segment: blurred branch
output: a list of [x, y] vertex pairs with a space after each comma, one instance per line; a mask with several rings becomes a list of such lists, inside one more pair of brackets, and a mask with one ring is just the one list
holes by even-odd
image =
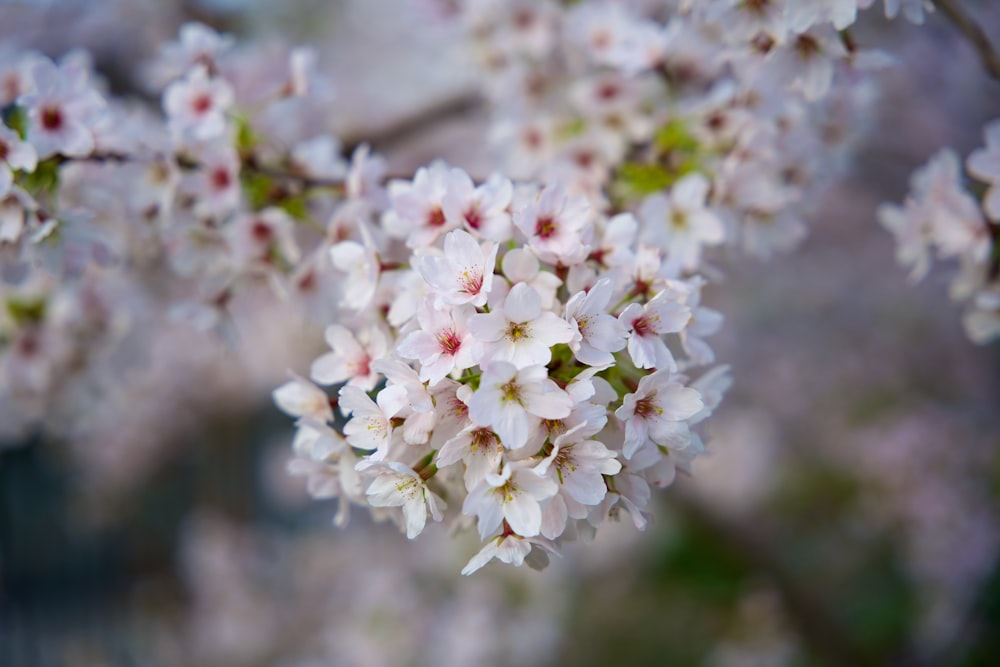
[[984, 67], [991, 77], [1000, 82], [1000, 55], [990, 40], [986, 32], [958, 0], [932, 0], [934, 5], [959, 29], [975, 49]]
[[482, 100], [478, 93], [471, 91], [461, 91], [438, 102], [433, 103], [381, 128], [376, 129], [367, 134], [346, 137], [344, 153], [350, 155], [359, 144], [368, 143], [374, 151], [385, 153], [394, 146], [441, 124], [469, 114], [482, 106]]
[[881, 664], [877, 658], [868, 654], [854, 643], [840, 622], [821, 600], [797, 580], [756, 531], [747, 530], [744, 523], [731, 522], [712, 510], [689, 493], [676, 489], [670, 496], [673, 505], [688, 519], [707, 528], [727, 550], [741, 559], [751, 568], [769, 578], [779, 593], [788, 614], [788, 619], [805, 642], [831, 666], [874, 667]]

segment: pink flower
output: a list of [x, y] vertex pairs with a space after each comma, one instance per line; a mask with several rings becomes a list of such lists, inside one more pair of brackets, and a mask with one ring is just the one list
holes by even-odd
[[436, 292], [438, 308], [445, 304], [455, 306], [466, 304], [479, 307], [485, 304], [492, 286], [497, 253], [497, 244], [486, 242], [481, 247], [470, 234], [462, 230], [453, 230], [444, 239], [444, 256], [429, 254], [418, 257], [416, 267], [420, 274]]

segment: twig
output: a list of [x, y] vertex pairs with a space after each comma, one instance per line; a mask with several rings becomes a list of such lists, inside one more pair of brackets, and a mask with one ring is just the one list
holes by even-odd
[[992, 78], [1000, 81], [1000, 55], [992, 43], [988, 35], [971, 14], [956, 0], [933, 0], [934, 4], [966, 37], [975, 49], [984, 67]]
[[475, 92], [461, 92], [438, 103], [434, 103], [403, 118], [397, 122], [373, 131], [369, 135], [350, 136], [344, 141], [346, 154], [351, 154], [356, 146], [362, 143], [368, 143], [374, 150], [384, 153], [406, 140], [454, 118], [464, 116], [479, 108], [483, 103], [482, 98]]

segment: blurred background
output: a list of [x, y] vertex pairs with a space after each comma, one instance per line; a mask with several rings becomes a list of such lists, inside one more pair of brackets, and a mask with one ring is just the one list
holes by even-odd
[[[1000, 86], [985, 75], [970, 48], [943, 18], [932, 15], [925, 26], [886, 22], [873, 10], [858, 27], [859, 42], [880, 45], [899, 61], [880, 75], [882, 94], [871, 131], [846, 179], [815, 205], [811, 235], [797, 252], [764, 263], [734, 255], [725, 260], [726, 288], [709, 288], [705, 301], [726, 314], [728, 324], [715, 340], [718, 357], [732, 364], [735, 386], [709, 426], [711, 455], [657, 498], [656, 521], [644, 534], [623, 523], [605, 527], [594, 545], [571, 545], [544, 573], [493, 566], [471, 578], [457, 577], [477, 540], [435, 533], [412, 542], [357, 511], [344, 531], [330, 525], [336, 504], [309, 500], [302, 479], [286, 475], [292, 425], [272, 404], [269, 392], [323, 349], [319, 332], [297, 333], [294, 340], [271, 319], [244, 313], [245, 342], [261, 351], [249, 366], [222, 343], [174, 340], [149, 354], [159, 373], [133, 412], [105, 415], [85, 442], [60, 442], [39, 434], [9, 436], [0, 448], [0, 665], [160, 666], [467, 665], [705, 665], [717, 667], [839, 665], [1000, 665], [1000, 346], [977, 348], [962, 333], [958, 309], [947, 300], [947, 267], [914, 288], [895, 264], [893, 239], [875, 222], [878, 203], [903, 199], [911, 172], [944, 145], [966, 154], [981, 143], [981, 126], [1000, 115]], [[475, 102], [476, 73], [447, 25], [430, 21], [414, 0], [297, 0], [278, 3], [249, 0], [0, 0], [0, 49], [35, 48], [53, 56], [86, 47], [116, 94], [144, 98], [139, 64], [189, 20], [199, 20], [244, 38], [314, 44], [337, 89], [333, 115], [342, 137], [373, 139], [395, 173], [406, 173], [438, 156], [477, 174], [488, 173], [485, 108]], [[990, 34], [1000, 39], [1000, 6], [971, 2]]]

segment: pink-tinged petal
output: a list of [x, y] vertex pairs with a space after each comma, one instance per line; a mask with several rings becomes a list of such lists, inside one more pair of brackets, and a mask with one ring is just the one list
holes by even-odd
[[700, 393], [696, 390], [676, 384], [671, 384], [659, 390], [657, 398], [664, 411], [663, 417], [670, 420], [677, 421], [689, 418], [701, 411], [704, 406]]
[[461, 574], [467, 576], [472, 574], [480, 569], [489, 562], [495, 558], [498, 552], [498, 538], [489, 541], [467, 564], [462, 570]]
[[680, 208], [687, 210], [691, 210], [699, 208], [704, 204], [709, 188], [709, 184], [706, 178], [700, 174], [694, 173], [681, 178], [674, 186], [671, 192], [671, 197], [674, 203]]
[[425, 281], [435, 289], [442, 292], [446, 292], [457, 287], [450, 262], [444, 256], [428, 254], [416, 257], [415, 267]]
[[382, 414], [384, 414], [386, 418], [390, 418], [398, 414], [405, 409], [411, 407], [408, 393], [406, 387], [402, 385], [393, 385], [382, 389], [378, 394], [376, 398], [377, 406]]
[[615, 250], [631, 246], [635, 239], [638, 229], [638, 223], [634, 216], [630, 213], [623, 213], [615, 216], [608, 221], [603, 237], [603, 246]]
[[504, 314], [507, 320], [518, 323], [530, 322], [538, 318], [541, 314], [541, 301], [537, 291], [526, 283], [517, 283], [510, 290], [504, 303]]
[[468, 328], [470, 333], [478, 340], [484, 342], [494, 342], [499, 341], [503, 337], [507, 327], [507, 321], [502, 313], [495, 311], [488, 313], [477, 314], [468, 319]]
[[537, 257], [529, 250], [525, 248], [519, 248], [510, 251], [505, 255], [502, 261], [502, 270], [505, 276], [513, 283], [522, 282], [530, 282], [538, 275], [540, 266]]
[[691, 309], [687, 306], [667, 299], [666, 293], [661, 293], [646, 305], [645, 314], [646, 318], [652, 322], [652, 330], [659, 334], [679, 332], [687, 325], [691, 318]]
[[428, 383], [432, 386], [438, 383], [456, 368], [454, 357], [441, 354], [429, 358], [427, 361], [422, 363], [420, 371], [420, 380]]
[[706, 211], [691, 214], [690, 222], [691, 226], [696, 230], [697, 237], [703, 243], [709, 245], [716, 245], [724, 242], [726, 237], [725, 228], [721, 221], [713, 214]]
[[984, 198], [983, 205], [985, 212], [990, 219], [996, 222], [1000, 221], [1000, 184], [991, 188], [986, 194]]
[[648, 425], [646, 421], [637, 417], [631, 419], [626, 422], [626, 431], [623, 452], [626, 459], [631, 459], [634, 454], [648, 441], [649, 437]]
[[[506, 404], [497, 411], [491, 425], [494, 431], [500, 438], [505, 448], [510, 449], [517, 449], [527, 444], [530, 428], [529, 417], [521, 406]], [[470, 416], [472, 411], [470, 406]]]
[[646, 369], [656, 367], [658, 352], [658, 344], [664, 344], [658, 338], [646, 337], [634, 334], [628, 339], [627, 349], [632, 360], [637, 368]]
[[546, 476], [537, 473], [530, 469], [522, 469], [517, 470], [514, 476], [514, 482], [518, 488], [522, 490], [536, 500], [543, 500], [552, 497], [558, 492], [558, 485], [553, 480]]
[[496, 558], [501, 561], [519, 567], [523, 565], [525, 559], [532, 550], [532, 543], [525, 539], [520, 539], [515, 536], [508, 536], [501, 539], [499, 543]]
[[406, 534], [408, 539], [414, 539], [421, 533], [425, 526], [427, 513], [422, 491], [412, 499], [403, 504], [403, 512], [406, 525]]
[[331, 352], [321, 356], [312, 363], [310, 371], [310, 375], [313, 380], [319, 384], [328, 385], [336, 384], [347, 380], [353, 377], [353, 372], [338, 353]]
[[467, 232], [461, 229], [457, 229], [450, 232], [445, 236], [444, 243], [444, 252], [446, 257], [456, 265], [460, 265], [465, 262], [473, 261], [483, 256], [483, 250], [473, 236]]
[[403, 358], [420, 360], [424, 362], [437, 356], [441, 353], [440, 345], [435, 337], [431, 332], [425, 331], [413, 331], [401, 340], [397, 346], [397, 353]]
[[969, 173], [978, 179], [987, 183], [991, 183], [1000, 181], [1000, 150], [995, 150], [978, 149], [971, 154], [967, 159], [966, 165]]
[[573, 401], [569, 394], [558, 388], [551, 382], [552, 388], [547, 391], [543, 389], [526, 392], [524, 403], [527, 411], [543, 419], [561, 419], [567, 417], [572, 412]]
[[366, 355], [365, 351], [351, 331], [344, 327], [339, 325], [330, 325], [325, 331], [324, 336], [326, 341], [331, 348], [336, 351], [342, 356], [349, 359], [355, 359], [360, 358]]
[[[478, 528], [481, 539], [485, 539], [489, 535], [495, 532], [500, 526], [503, 519], [503, 510], [496, 496], [493, 491], [484, 485], [485, 495], [479, 499], [474, 512], [478, 518]], [[463, 507], [463, 513], [467, 513]], [[469, 499], [473, 496], [470, 494]]]
[[303, 380], [296, 379], [286, 383], [272, 392], [273, 398], [278, 407], [288, 414], [295, 417], [308, 416], [323, 420], [332, 419], [332, 413], [327, 395], [325, 392]]
[[619, 320], [628, 331], [632, 331], [632, 323], [643, 314], [643, 305], [636, 303], [630, 303], [618, 317]]
[[403, 498], [400, 493], [399, 486], [401, 482], [400, 476], [393, 474], [380, 474], [371, 483], [366, 491], [366, 495], [369, 501], [373, 506], [380, 507], [388, 507], [403, 505]]
[[561, 495], [557, 495], [542, 508], [542, 521], [540, 533], [545, 537], [549, 539], [556, 539], [565, 531], [568, 515], [566, 503]]
[[601, 474], [595, 470], [584, 472], [579, 470], [563, 476], [563, 487], [572, 498], [585, 505], [592, 506], [597, 505], [605, 498], [607, 487]]
[[537, 500], [526, 493], [515, 491], [512, 496], [503, 506], [503, 514], [513, 532], [526, 537], [531, 537], [539, 534], [541, 527], [541, 509]]
[[562, 343], [569, 343], [577, 332], [572, 325], [551, 312], [545, 312], [531, 323], [531, 327], [534, 338], [543, 343], [548, 347]]

